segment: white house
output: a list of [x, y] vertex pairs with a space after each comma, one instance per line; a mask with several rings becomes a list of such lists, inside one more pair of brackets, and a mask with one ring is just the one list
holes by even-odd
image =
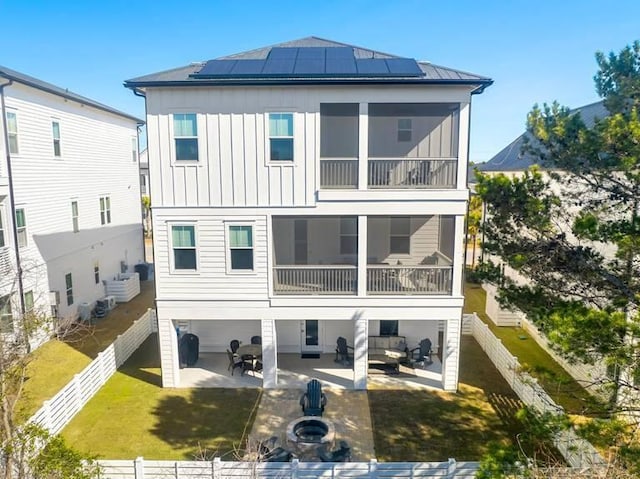
[[351, 388], [367, 388], [369, 336], [404, 336], [409, 349], [428, 337], [438, 351], [437, 374], [445, 390], [457, 389], [462, 296], [464, 218], [468, 197], [467, 180], [469, 116], [471, 97], [492, 83], [489, 78], [314, 37], [309, 37], [128, 80], [125, 85], [146, 97], [150, 180], [153, 193], [153, 222], [158, 314], [163, 386], [181, 386], [176, 328], [198, 335], [201, 351], [224, 353], [233, 338], [248, 342], [251, 336], [262, 336], [263, 388], [278, 387], [279, 361], [287, 354], [333, 353], [340, 335], [355, 348], [354, 364], [348, 379]]
[[79, 313], [79, 306], [105, 296], [104, 280], [111, 280], [124, 270], [132, 271], [134, 265], [144, 260], [143, 249], [138, 165], [137, 126], [142, 120], [54, 85], [0, 66], [0, 89], [2, 113], [0, 121], [0, 299], [2, 306], [2, 332], [9, 332], [15, 329], [14, 320], [33, 308], [61, 319], [75, 319]]

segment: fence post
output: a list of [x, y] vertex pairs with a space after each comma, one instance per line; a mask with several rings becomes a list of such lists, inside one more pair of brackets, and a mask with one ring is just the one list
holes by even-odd
[[291, 470], [291, 479], [297, 479], [298, 473], [299, 463], [299, 459], [297, 458], [293, 458], [290, 464]]
[[455, 476], [457, 465], [456, 460], [452, 458], [448, 458], [447, 473], [447, 478], [449, 479], [453, 479]]
[[134, 460], [134, 478], [137, 479], [144, 479], [144, 460], [142, 456], [138, 457]]
[[47, 431], [52, 432], [51, 419], [51, 408], [50, 404], [51, 404], [50, 400], [45, 400], [43, 403], [44, 413], [43, 417], [44, 421], [40, 425], [44, 427]]
[[81, 389], [81, 385], [79, 377], [79, 374], [75, 374], [72, 380], [74, 393], [75, 405], [74, 410], [77, 412], [83, 407]]
[[369, 464], [369, 476], [368, 474], [369, 479], [376, 479], [377, 477], [377, 459], [375, 458], [371, 458]]
[[220, 457], [214, 457], [213, 461], [211, 461], [212, 469], [212, 479], [220, 479], [221, 473], [221, 461]]

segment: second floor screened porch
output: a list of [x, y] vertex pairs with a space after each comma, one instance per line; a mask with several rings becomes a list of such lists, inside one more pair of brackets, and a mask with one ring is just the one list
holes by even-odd
[[[358, 220], [357, 216], [289, 217], [277, 216], [273, 218], [273, 295], [450, 295], [452, 291], [454, 237], [455, 222], [453, 216], [441, 215], [426, 216], [370, 216], [366, 218], [366, 242], [359, 241]], [[358, 245], [366, 243], [366, 252], [358, 254]]]

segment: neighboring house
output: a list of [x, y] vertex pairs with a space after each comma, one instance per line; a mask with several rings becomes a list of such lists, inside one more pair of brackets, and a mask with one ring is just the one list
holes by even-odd
[[142, 196], [150, 196], [149, 181], [149, 170], [148, 155], [148, 151], [145, 147], [145, 149], [139, 153], [140, 173], [140, 191]]
[[31, 309], [65, 320], [77, 318], [79, 304], [92, 302], [106, 295], [103, 280], [110, 280], [144, 259], [143, 251], [137, 149], [137, 125], [141, 120], [69, 91], [4, 67], [0, 67], [2, 111], [0, 118], [0, 273], [1, 330], [6, 333], [16, 329], [15, 320]]
[[355, 389], [366, 388], [368, 336], [405, 336], [408, 347], [415, 347], [422, 338], [431, 338], [443, 363], [436, 376], [445, 390], [457, 389], [462, 297], [464, 219], [468, 194], [466, 182], [470, 102], [473, 94], [482, 92], [493, 81], [481, 76], [332, 41], [310, 37], [128, 80], [125, 85], [146, 97], [150, 179], [153, 196], [154, 253], [163, 386], [181, 386], [176, 328], [198, 335], [201, 351], [225, 352], [233, 338], [262, 337], [263, 387], [277, 387], [279, 353], [333, 353], [339, 336], [355, 347], [355, 364], [349, 381]]

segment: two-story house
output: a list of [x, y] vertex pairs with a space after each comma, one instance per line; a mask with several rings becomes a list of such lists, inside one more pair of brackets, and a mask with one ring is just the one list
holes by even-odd
[[464, 217], [468, 198], [467, 177], [470, 99], [491, 83], [490, 79], [465, 72], [314, 37], [310, 37], [128, 80], [125, 85], [146, 98], [150, 179], [153, 196], [153, 224], [160, 351], [164, 386], [181, 386], [176, 328], [199, 336], [201, 351], [224, 353], [233, 338], [248, 342], [253, 335], [262, 336], [263, 388], [278, 387], [281, 355], [296, 353], [298, 358], [334, 352], [339, 336], [354, 346], [354, 363], [347, 379], [351, 388], [366, 389], [368, 336], [404, 336], [409, 347], [428, 337], [440, 350], [437, 374], [445, 390], [457, 389], [462, 300]]
[[16, 330], [16, 320], [33, 309], [61, 320], [77, 318], [79, 305], [86, 303], [90, 305], [105, 295], [104, 280], [112, 280], [123, 270], [144, 260], [143, 251], [138, 165], [137, 126], [142, 120], [54, 85], [0, 66], [0, 94], [2, 113], [0, 117], [0, 280], [1, 331], [7, 333]]

